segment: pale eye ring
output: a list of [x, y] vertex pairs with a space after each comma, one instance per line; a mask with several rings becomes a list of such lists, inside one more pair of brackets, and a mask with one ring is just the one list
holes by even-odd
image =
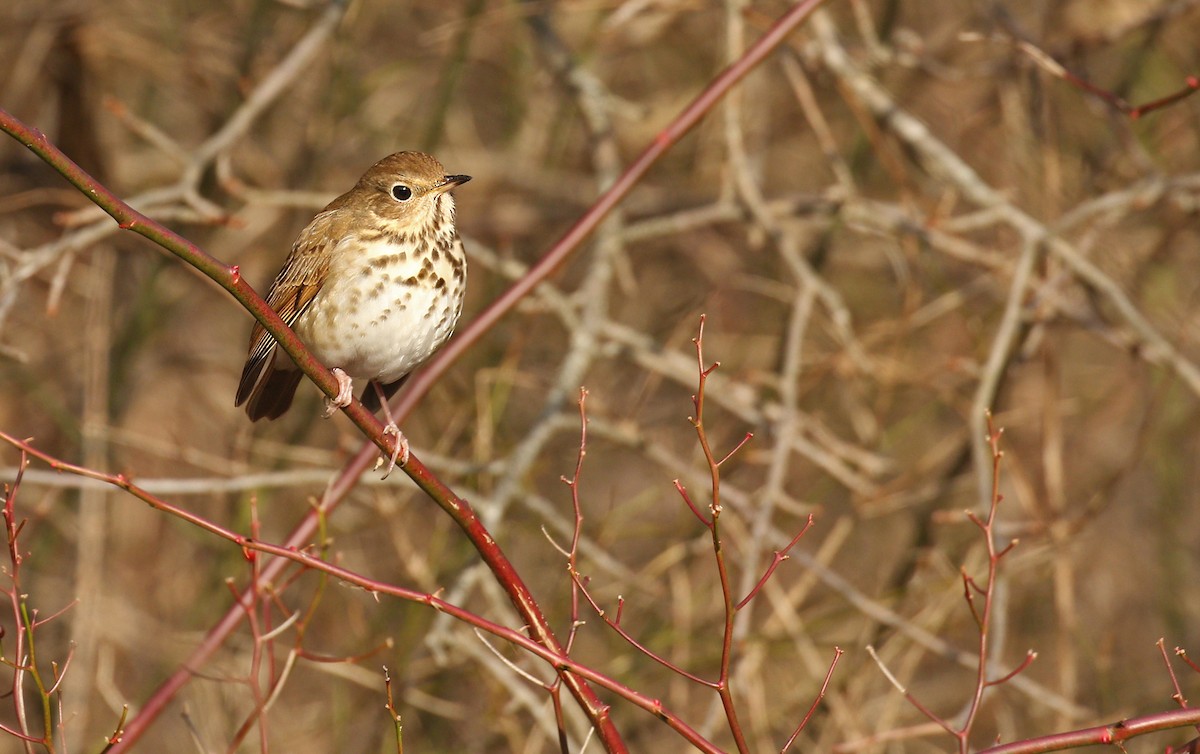
[[405, 202], [411, 199], [413, 195], [412, 189], [409, 186], [399, 183], [392, 186], [391, 191], [391, 195], [398, 201]]

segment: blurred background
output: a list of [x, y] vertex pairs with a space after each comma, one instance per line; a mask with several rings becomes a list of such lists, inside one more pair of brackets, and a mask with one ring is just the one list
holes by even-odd
[[[1200, 447], [1199, 96], [1135, 118], [1054, 73], [1050, 60], [1133, 105], [1172, 95], [1200, 72], [1200, 3], [1162, 0], [947, 2], [833, 0], [668, 154], [568, 264], [456, 362], [402, 425], [417, 454], [478, 509], [564, 636], [571, 617], [564, 555], [572, 518], [567, 486], [578, 453], [578, 388], [587, 385], [590, 434], [580, 490], [585, 518], [581, 568], [609, 610], [624, 595], [623, 625], [654, 651], [700, 676], [717, 672], [722, 614], [710, 539], [671, 486], [678, 477], [698, 502], [708, 500], [707, 473], [689, 422], [697, 377], [693, 338], [705, 313], [705, 360], [722, 362], [707, 388], [706, 426], [718, 457], [752, 433], [756, 437], [723, 466], [724, 541], [737, 595], [744, 595], [811, 512], [817, 523], [739, 621], [734, 688], [754, 751], [778, 750], [814, 699], [837, 644], [847, 651], [798, 750], [947, 751], [955, 744], [902, 698], [866, 654], [867, 644], [928, 708], [953, 720], [969, 703], [979, 634], [963, 597], [961, 569], [983, 581], [987, 550], [964, 510], [984, 510], [991, 481], [983, 408], [1005, 429], [999, 541], [1021, 540], [1002, 564], [990, 641], [997, 677], [1039, 652], [1019, 681], [989, 690], [972, 742], [978, 747], [1175, 707], [1158, 640], [1200, 653]], [[382, 155], [419, 148], [475, 179], [455, 194], [471, 264], [464, 326], [525, 271], [711, 79], [789, 7], [782, 1], [653, 0], [326, 4], [261, 0], [60, 2], [13, 0], [0, 6], [0, 106], [38, 128], [111, 189], [229, 264], [264, 292], [302, 226]], [[364, 440], [342, 415], [322, 421], [320, 392], [306, 381], [286, 418], [254, 426], [232, 402], [252, 319], [224, 291], [142, 238], [122, 233], [25, 148], [0, 140], [0, 429], [72, 462], [131, 475], [193, 513], [247, 532], [254, 500], [264, 539], [281, 541]], [[61, 699], [71, 742], [88, 752], [184, 660], [250, 576], [241, 550], [116, 492], [33, 464], [16, 501], [25, 526], [20, 589], [44, 617], [81, 601], [37, 630], [39, 661], [72, 659]], [[281, 673], [289, 646], [304, 646], [265, 719], [275, 751], [378, 752], [393, 746], [379, 666], [389, 667], [412, 751], [557, 751], [547, 696], [500, 661], [471, 631], [425, 608], [296, 573], [275, 585], [273, 621], [312, 609], [268, 646]], [[329, 557], [378, 580], [434, 592], [509, 626], [517, 619], [454, 525], [399, 472], [383, 483], [369, 474], [328, 522]], [[192, 739], [201, 751], [225, 750], [256, 707], [248, 682], [255, 636], [241, 629], [189, 683], [139, 746], [149, 752]], [[574, 655], [664, 704], [723, 747], [732, 746], [716, 696], [639, 655], [585, 610]], [[684, 742], [650, 715], [614, 700], [613, 716], [633, 751], [684, 750]], [[544, 666], [502, 647], [509, 660], [546, 679]], [[0, 463], [9, 484], [20, 456], [5, 445]], [[1196, 674], [1180, 667], [1185, 692], [1198, 696]], [[587, 729], [572, 708], [570, 732], [580, 742]], [[257, 730], [240, 747], [260, 749]]]

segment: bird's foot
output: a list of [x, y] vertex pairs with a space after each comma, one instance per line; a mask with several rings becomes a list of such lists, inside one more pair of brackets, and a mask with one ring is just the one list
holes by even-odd
[[331, 371], [338, 383], [339, 388], [337, 396], [331, 399], [327, 397], [325, 401], [325, 410], [322, 417], [326, 418], [331, 416], [339, 409], [348, 406], [353, 400], [353, 387], [352, 380], [347, 373], [339, 368], [333, 368]]
[[[387, 397], [382, 386], [378, 381], [372, 380], [371, 384], [376, 392], [387, 423], [383, 431], [383, 435], [395, 435], [396, 439], [395, 446], [389, 460], [387, 468], [381, 479], [386, 479], [397, 465], [403, 466], [407, 464], [410, 454], [410, 447], [407, 439], [400, 430], [391, 412]], [[376, 471], [383, 465], [384, 458], [380, 457], [375, 466]]]
[[[396, 440], [394, 449], [388, 460], [387, 468], [381, 479], [386, 479], [398, 464], [402, 467], [407, 464], [410, 456], [410, 447], [407, 439], [393, 421], [384, 427], [383, 434], [388, 435], [396, 435]], [[375, 466], [376, 471], [384, 464], [384, 457], [380, 456]]]

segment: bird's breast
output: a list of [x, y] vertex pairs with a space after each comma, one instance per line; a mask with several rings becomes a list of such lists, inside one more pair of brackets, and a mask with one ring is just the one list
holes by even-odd
[[460, 314], [465, 290], [466, 259], [457, 237], [415, 236], [401, 238], [349, 240], [339, 244], [324, 285], [308, 309], [296, 322], [296, 332], [327, 367], [339, 367], [355, 379], [376, 379], [384, 383], [396, 381], [426, 360], [449, 338]]

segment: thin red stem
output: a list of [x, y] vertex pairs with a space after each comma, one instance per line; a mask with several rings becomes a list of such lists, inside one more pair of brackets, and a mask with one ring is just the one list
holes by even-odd
[[[435, 594], [408, 589], [365, 577], [353, 571], [323, 560], [298, 547], [257, 540], [199, 517], [159, 498], [139, 487], [122, 474], [110, 474], [69, 463], [33, 447], [29, 443], [0, 432], [0, 439], [58, 470], [101, 481], [119, 488], [155, 509], [176, 517], [245, 549], [274, 556], [279, 560], [322, 572], [336, 579], [374, 594], [386, 595], [426, 605], [507, 641], [543, 660], [567, 679], [575, 677], [609, 690], [664, 722], [700, 751], [719, 754], [719, 749], [663, 706], [661, 702], [631, 689], [606, 675], [570, 658], [559, 648], [549, 648], [520, 629], [513, 629], [486, 619], [466, 609], [445, 601]], [[242, 592], [239, 610], [247, 610], [247, 595]]]
[[1171, 664], [1170, 659], [1165, 648], [1165, 644], [1164, 639], [1160, 637], [1156, 644], [1160, 651], [1165, 666], [1171, 679], [1172, 685], [1175, 691], [1171, 698], [1183, 708], [1187, 707], [1188, 703], [1180, 685], [1176, 674]]
[[724, 609], [722, 644], [718, 681], [716, 686], [729, 727], [739, 752], [747, 754], [749, 747], [740, 723], [730, 684], [730, 670], [732, 665], [734, 625], [737, 611], [732, 596], [732, 587], [720, 532], [719, 522], [722, 509], [720, 498], [720, 464], [716, 459], [708, 440], [704, 424], [705, 391], [708, 378], [719, 365], [716, 361], [711, 366], [705, 367], [703, 352], [703, 340], [705, 316], [701, 314], [697, 337], [693, 339], [695, 346], [698, 371], [698, 388], [693, 400], [696, 411], [692, 422], [710, 473], [710, 505], [711, 523], [709, 527]]
[[713, 689], [719, 689], [719, 684], [697, 676], [674, 664], [662, 656], [657, 654], [641, 643], [629, 632], [620, 625], [620, 605], [617, 619], [610, 619], [605, 611], [593, 597], [579, 578], [577, 573], [572, 573], [578, 588], [600, 619], [631, 646], [649, 658], [681, 676], [700, 685]]
[[[527, 275], [500, 298], [442, 352], [408, 390], [400, 412], [406, 412], [427, 390], [429, 385], [478, 338], [552, 272], [572, 253], [676, 141], [693, 128], [736, 83], [765, 60], [825, 0], [802, 0], [786, 12], [741, 58], [728, 67], [670, 124]], [[40, 156], [127, 229], [141, 234], [183, 259], [221, 285], [248, 309], [297, 363], [330, 397], [336, 393], [336, 379], [307, 350], [265, 302], [241, 279], [238, 267], [224, 265], [181, 237], [130, 208], [76, 165], [42, 135], [0, 108], [0, 127]], [[438, 481], [413, 457], [405, 469], [452, 517], [476, 547], [536, 636], [551, 652], [560, 649], [531, 594], [469, 506]], [[594, 724], [604, 745], [612, 752], [626, 749], [608, 715], [608, 709], [585, 684], [566, 678], [569, 687]], [[125, 739], [117, 747], [132, 745], [192, 674], [183, 666], [151, 698], [125, 732]], [[345, 412], [386, 453], [392, 452], [393, 436], [384, 434], [382, 424], [356, 400]], [[193, 659], [206, 660], [243, 618], [239, 610], [231, 609], [193, 654]], [[289, 538], [290, 543], [304, 542], [316, 524], [310, 514]], [[366, 466], [360, 453], [353, 466], [360, 473]], [[349, 472], [341, 479], [353, 481]]]
[[746, 596], [735, 606], [735, 610], [740, 610], [756, 596], [780, 564], [789, 558], [788, 553], [814, 524], [815, 518], [814, 514], [809, 514], [805, 525], [793, 538], [783, 550], [775, 551], [772, 562], [759, 580]]
[[834, 646], [835, 655], [828, 669], [818, 693], [807, 712], [781, 749], [781, 754], [785, 753], [792, 745], [800, 733], [804, 730], [826, 693], [833, 674], [838, 663], [844, 652], [841, 648]]
[[712, 523], [709, 519], [705, 517], [694, 503], [686, 489], [677, 478], [673, 483], [676, 489], [686, 504], [699, 521], [707, 528], [712, 529]]
[[696, 126], [736, 84], [757, 67], [783, 43], [793, 31], [806, 21], [827, 0], [800, 0], [774, 22], [760, 38], [751, 45], [739, 59], [726, 68], [657, 136], [588, 210], [543, 256], [534, 267], [447, 344], [410, 382], [400, 405], [403, 409], [413, 405], [468, 348], [565, 262], [603, 220], [641, 181], [649, 171], [679, 140]]
[[1045, 736], [993, 747], [983, 750], [978, 754], [1038, 754], [1046, 752], [1060, 751], [1101, 744], [1110, 745], [1151, 733], [1200, 724], [1200, 709], [1193, 708], [1153, 714], [1135, 718], [1129, 718], [1105, 725]]

